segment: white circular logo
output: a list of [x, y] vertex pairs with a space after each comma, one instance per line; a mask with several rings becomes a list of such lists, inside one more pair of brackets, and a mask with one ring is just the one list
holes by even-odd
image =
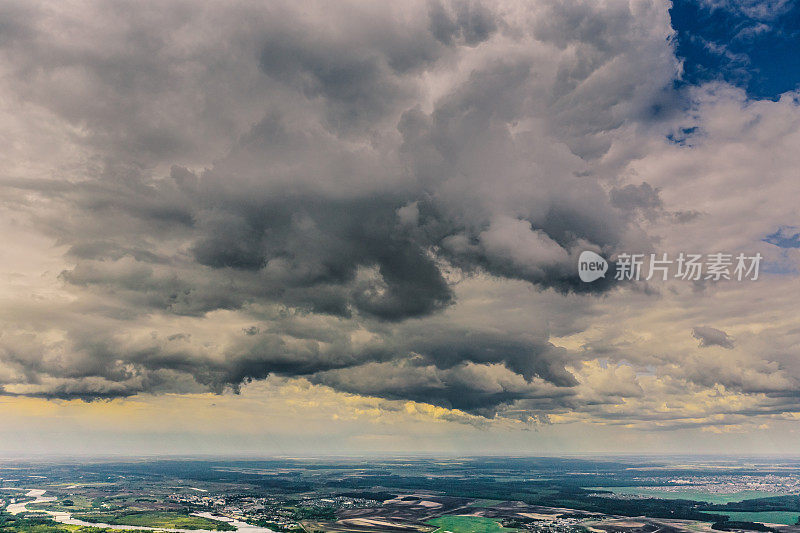
[[592, 282], [604, 276], [608, 269], [608, 263], [603, 257], [592, 251], [582, 251], [579, 257], [578, 268], [578, 272], [580, 279], [584, 282]]

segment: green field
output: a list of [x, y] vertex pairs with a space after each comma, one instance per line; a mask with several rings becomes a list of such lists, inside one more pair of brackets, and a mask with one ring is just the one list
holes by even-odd
[[719, 511], [720, 514], [729, 515], [731, 521], [741, 521], [767, 523], [791, 525], [797, 524], [800, 516], [800, 512], [776, 511], [739, 512], [723, 511]]
[[58, 501], [30, 504], [26, 507], [32, 511], [37, 510], [64, 511], [72, 513], [84, 511], [88, 511], [94, 508], [93, 501], [83, 496], [77, 495], [59, 499]]
[[474, 516], [444, 516], [429, 521], [428, 524], [436, 526], [440, 528], [432, 533], [443, 533], [447, 532], [456, 533], [504, 533], [516, 532], [517, 530], [503, 527], [495, 520], [489, 518]]
[[114, 530], [103, 528], [60, 524], [47, 518], [27, 518], [13, 515], [0, 511], [0, 533], [141, 533], [140, 531], [132, 530]]
[[116, 525], [144, 526], [146, 527], [176, 529], [199, 529], [225, 531], [233, 531], [237, 529], [233, 526], [224, 522], [186, 514], [178, 512], [162, 511], [132, 511], [134, 512], [106, 513], [74, 514], [73, 518], [89, 522]]
[[468, 504], [471, 507], [489, 507], [500, 504], [504, 502], [504, 500], [490, 499], [478, 499], [473, 501]]

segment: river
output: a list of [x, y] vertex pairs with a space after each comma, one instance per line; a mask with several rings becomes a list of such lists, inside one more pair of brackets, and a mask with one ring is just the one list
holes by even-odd
[[[142, 526], [120, 525], [88, 522], [72, 518], [71, 513], [62, 511], [41, 511], [50, 515], [53, 520], [64, 524], [123, 530], [135, 530], [158, 531], [173, 533], [221, 533], [213, 530], [193, 529], [173, 529]], [[203, 513], [193, 513], [193, 515], [229, 523], [237, 528], [238, 533], [276, 533], [267, 528], [252, 525], [238, 520], [205, 512]], [[9, 504], [5, 510], [11, 514], [17, 514], [28, 511], [27, 505], [33, 503], [42, 503], [56, 501], [55, 497], [45, 497], [46, 490], [36, 489], [27, 491], [26, 496], [36, 498], [31, 502]]]

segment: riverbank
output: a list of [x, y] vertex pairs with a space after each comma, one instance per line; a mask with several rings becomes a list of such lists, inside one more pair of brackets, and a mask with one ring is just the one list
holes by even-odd
[[[57, 498], [45, 496], [46, 490], [38, 489], [30, 489], [25, 496], [36, 498], [32, 501], [10, 504], [5, 508], [8, 513], [15, 515], [25, 512], [45, 513], [53, 520], [63, 524], [122, 530], [155, 531], [169, 533], [220, 533], [216, 530], [204, 529], [179, 529], [156, 527], [89, 522], [73, 518], [72, 513], [64, 511], [36, 510], [30, 510], [26, 507], [31, 504], [53, 502]], [[191, 513], [194, 516], [224, 522], [235, 527], [237, 532], [244, 533], [276, 533], [268, 528], [251, 525], [239, 520], [206, 512]]]

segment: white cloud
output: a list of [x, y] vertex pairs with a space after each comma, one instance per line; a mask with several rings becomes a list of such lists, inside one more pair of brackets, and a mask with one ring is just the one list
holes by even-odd
[[[800, 132], [799, 96], [787, 92], [779, 101], [751, 101], [739, 90], [718, 82], [677, 92], [672, 83], [681, 70], [672, 46], [667, 3], [655, 0], [576, 2], [427, 3], [314, 5], [239, 3], [114, 4], [4, 4], [10, 35], [0, 43], [4, 64], [0, 117], [5, 135], [2, 229], [11, 235], [2, 256], [3, 309], [0, 313], [0, 385], [7, 394], [65, 398], [218, 391], [277, 374], [394, 402], [412, 401], [410, 412], [466, 421], [499, 414], [504, 425], [523, 419], [620, 424], [646, 428], [741, 426], [745, 418], [790, 416], [800, 410], [792, 394], [800, 377], [792, 313], [797, 277], [766, 273], [758, 283], [587, 287], [576, 279], [574, 251], [761, 252], [773, 270], [797, 268], [798, 253], [761, 241], [782, 227], [799, 225], [794, 194]], [[699, 349], [691, 330], [710, 323], [737, 340], [725, 349]]]

